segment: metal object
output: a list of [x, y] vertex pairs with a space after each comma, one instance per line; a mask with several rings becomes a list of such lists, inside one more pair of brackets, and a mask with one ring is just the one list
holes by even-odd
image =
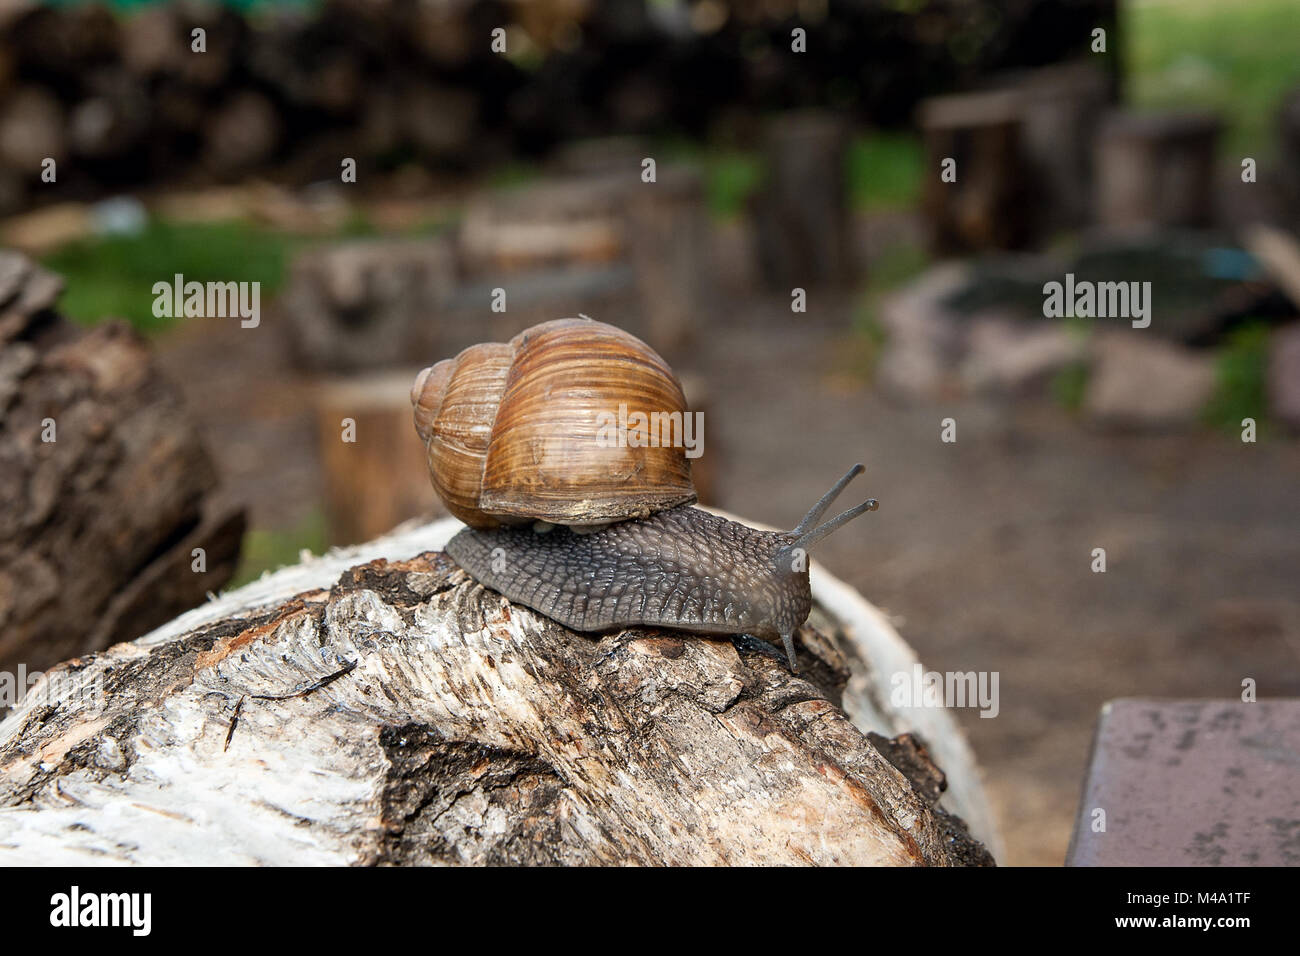
[[1300, 700], [1287, 699], [1248, 703], [1236, 701], [1119, 699], [1105, 704], [1101, 713], [1066, 866], [1259, 866], [1300, 864]]

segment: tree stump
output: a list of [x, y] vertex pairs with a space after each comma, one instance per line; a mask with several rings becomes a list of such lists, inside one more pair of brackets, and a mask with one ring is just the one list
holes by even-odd
[[852, 262], [846, 162], [848, 139], [844, 122], [833, 114], [814, 111], [786, 113], [774, 119], [766, 130], [764, 151], [768, 178], [754, 201], [760, 269], [774, 287], [785, 289], [843, 283], [852, 277]]
[[670, 354], [685, 348], [701, 322], [708, 297], [707, 269], [708, 229], [703, 180], [696, 170], [683, 166], [665, 167], [659, 171], [657, 181], [633, 190], [629, 198], [625, 230], [629, 241], [630, 257], [644, 314], [645, 336]]
[[1035, 235], [1047, 235], [1056, 230], [1081, 227], [1093, 217], [1094, 157], [1093, 146], [1101, 119], [1113, 100], [1111, 76], [1089, 59], [1012, 74], [1003, 80], [1019, 99], [1018, 113], [1022, 120], [1021, 139], [1025, 165], [1031, 180]]
[[777, 649], [760, 642], [632, 628], [597, 637], [574, 633], [475, 584], [438, 549], [461, 525], [447, 520], [400, 528], [381, 540], [287, 568], [181, 616], [143, 638], [55, 669], [0, 728], [0, 863], [383, 864], [824, 864], [963, 865], [993, 862], [959, 819], [934, 802], [947, 780], [942, 802], [992, 839], [992, 827], [970, 754], [948, 713], [940, 709], [890, 709], [887, 676], [916, 661], [878, 612], [819, 568], [813, 568], [815, 616], [801, 631], [801, 674], [789, 674]]
[[[936, 254], [947, 255], [994, 248], [1011, 249], [1024, 247], [1034, 239], [1035, 215], [1026, 200], [1030, 184], [1028, 164], [1025, 158], [1023, 100], [1016, 91], [1003, 90], [937, 97], [924, 101], [919, 115], [927, 151], [922, 202], [931, 231], [931, 243]], [[946, 182], [941, 179], [942, 163], [948, 159], [955, 160], [955, 181]]]
[[454, 252], [444, 238], [423, 239], [353, 240], [311, 249], [298, 256], [291, 266], [289, 282], [277, 305], [291, 352], [299, 366], [315, 370], [347, 371], [380, 367], [407, 366], [421, 357], [436, 355], [446, 316], [439, 314], [456, 287]]
[[[489, 317], [499, 334], [519, 330], [555, 314], [556, 308], [612, 321], [655, 344], [658, 349], [670, 355], [685, 347], [699, 322], [708, 287], [706, 272], [707, 221], [702, 178], [692, 167], [665, 165], [657, 169], [655, 182], [640, 181], [640, 160], [630, 156], [618, 160], [615, 155], [608, 166], [591, 170], [586, 176], [564, 175], [525, 188], [497, 192], [469, 205], [459, 236], [460, 258], [471, 278], [458, 301], [462, 307], [484, 311], [492, 288], [505, 288], [509, 297], [508, 313]], [[599, 156], [584, 161], [598, 165]]]
[[244, 522], [242, 510], [218, 501], [216, 471], [175, 388], [155, 369], [147, 344], [121, 322], [80, 331], [51, 310], [62, 282], [18, 253], [0, 253], [0, 668], [22, 663], [29, 671], [139, 635], [198, 603], [228, 580], [237, 561]]
[[[413, 430], [410, 391], [419, 369], [406, 370], [324, 382], [315, 390], [318, 445], [325, 480], [326, 510], [331, 542], [345, 545], [366, 541], [411, 518], [446, 514], [430, 485], [424, 447]], [[345, 435], [344, 420], [351, 420], [351, 435]]]
[[1199, 113], [1117, 113], [1103, 124], [1096, 147], [1100, 222], [1103, 226], [1126, 229], [1164, 226], [1193, 227], [1209, 225], [1213, 212], [1215, 150], [1221, 124], [1214, 115]]

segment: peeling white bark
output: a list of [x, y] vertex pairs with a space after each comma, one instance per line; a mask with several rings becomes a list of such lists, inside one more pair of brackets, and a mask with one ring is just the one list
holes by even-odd
[[430, 863], [781, 863], [962, 864], [987, 859], [957, 821], [937, 809], [862, 734], [918, 732], [949, 780], [944, 800], [987, 843], [996, 839], [971, 754], [947, 712], [890, 708], [889, 677], [916, 659], [879, 612], [819, 567], [813, 569], [814, 618], [801, 637], [826, 666], [790, 676], [775, 648], [649, 629], [630, 629], [597, 638], [569, 631], [474, 584], [437, 549], [461, 526], [446, 518], [289, 567], [200, 607], [139, 639], [50, 672], [58, 703], [32, 695], [0, 725], [0, 863], [303, 864]]

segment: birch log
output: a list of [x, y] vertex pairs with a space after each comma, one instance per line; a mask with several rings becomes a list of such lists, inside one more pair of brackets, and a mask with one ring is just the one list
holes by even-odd
[[779, 651], [757, 641], [702, 638], [637, 627], [599, 637], [576, 634], [475, 584], [439, 550], [460, 523], [445, 520], [400, 528], [382, 539], [288, 567], [183, 615], [140, 639], [58, 667], [0, 725], [0, 863], [297, 864], [988, 864], [992, 858], [957, 817], [933, 802], [946, 772], [944, 803], [987, 841], [996, 841], [970, 753], [946, 711], [898, 711], [888, 707], [888, 676], [916, 660], [876, 610], [817, 566], [812, 571], [817, 608], [800, 638], [821, 662], [799, 675], [788, 674]]

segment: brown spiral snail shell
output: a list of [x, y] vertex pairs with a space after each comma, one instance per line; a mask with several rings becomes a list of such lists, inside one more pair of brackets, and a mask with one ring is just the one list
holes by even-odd
[[796, 667], [793, 636], [812, 608], [807, 551], [815, 542], [878, 504], [872, 498], [819, 525], [826, 510], [862, 466], [852, 467], [790, 532], [762, 531], [689, 506], [696, 498], [684, 445], [642, 433], [634, 441], [611, 441], [607, 423], [621, 405], [660, 423], [682, 422], [687, 410], [681, 387], [665, 362], [639, 339], [614, 327], [586, 319], [564, 319], [533, 326], [507, 343], [476, 345], [421, 372], [412, 390], [416, 429], [425, 443], [433, 487], [452, 513], [470, 525], [447, 542], [446, 551], [474, 580], [575, 630], [591, 632], [641, 624], [714, 634], [745, 634], [783, 641], [792, 672]]
[[416, 429], [424, 443], [433, 486], [452, 514], [474, 528], [537, 522], [585, 527], [641, 516], [697, 500], [688, 459], [682, 447], [619, 447], [606, 439], [601, 413], [617, 412], [619, 405], [643, 411], [687, 415], [683, 389], [665, 361], [642, 341], [618, 328], [588, 319], [561, 319], [534, 326], [505, 343], [478, 344], [421, 372], [412, 389]]

